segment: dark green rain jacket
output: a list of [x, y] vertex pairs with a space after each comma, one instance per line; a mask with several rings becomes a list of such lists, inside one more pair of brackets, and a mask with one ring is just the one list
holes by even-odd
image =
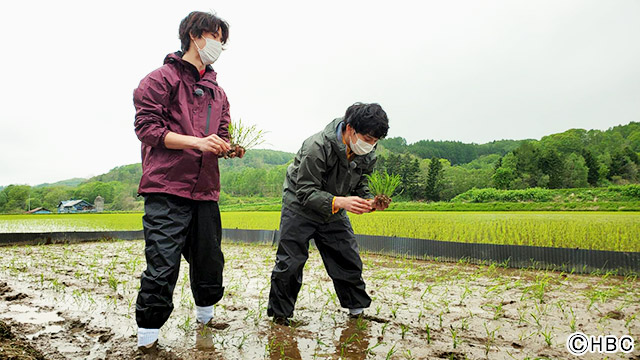
[[311, 220], [324, 223], [339, 220], [346, 216], [345, 210], [341, 209], [336, 213], [332, 215], [332, 203], [334, 196], [359, 196], [363, 198], [373, 198], [367, 184], [367, 180], [364, 174], [371, 174], [376, 161], [375, 148], [371, 153], [360, 156], [356, 155], [350, 163], [346, 158], [346, 145], [336, 137], [338, 126], [343, 122], [343, 118], [338, 118], [329, 123], [324, 130], [306, 139], [295, 157], [293, 162], [288, 168], [284, 184], [283, 205], [293, 211]]

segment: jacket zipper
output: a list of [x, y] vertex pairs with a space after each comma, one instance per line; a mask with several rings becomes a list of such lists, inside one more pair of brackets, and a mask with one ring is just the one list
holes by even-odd
[[209, 135], [210, 116], [211, 114], [211, 104], [208, 104], [208, 109], [207, 113], [206, 126], [205, 135]]

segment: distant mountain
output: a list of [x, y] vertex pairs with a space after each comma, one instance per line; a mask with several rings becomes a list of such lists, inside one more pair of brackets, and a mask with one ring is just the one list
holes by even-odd
[[104, 182], [116, 181], [129, 185], [133, 184], [137, 185], [139, 182], [142, 175], [142, 169], [140, 163], [136, 163], [127, 165], [119, 166], [110, 170], [110, 171], [104, 174], [98, 175], [84, 181], [88, 183], [97, 181]]
[[585, 148], [597, 154], [612, 153], [627, 146], [633, 152], [640, 152], [640, 122], [631, 122], [627, 124], [615, 126], [604, 131], [598, 130], [570, 129], [560, 133], [551, 134], [543, 137], [539, 140], [532, 139], [514, 140], [498, 140], [483, 144], [467, 143], [456, 141], [445, 141], [423, 140], [410, 144], [403, 137], [395, 137], [381, 140], [379, 144], [385, 149], [395, 153], [410, 154], [422, 159], [436, 157], [449, 160], [452, 165], [467, 164], [481, 157], [495, 154], [501, 157], [519, 148], [525, 143], [531, 142], [543, 144], [548, 144], [563, 153], [580, 152]]
[[[241, 159], [219, 159], [220, 168], [222, 172], [235, 171], [240, 171], [247, 168], [263, 168], [267, 169], [276, 166], [285, 164], [293, 159], [295, 154], [280, 151], [261, 149], [252, 149]], [[112, 169], [108, 172], [88, 179], [82, 179], [81, 183], [86, 183], [98, 181], [105, 182], [117, 181], [129, 185], [138, 185], [142, 174], [142, 168], [140, 163], [134, 163], [117, 167]]]
[[220, 159], [219, 163], [221, 170], [235, 170], [247, 168], [268, 168], [274, 166], [283, 165], [294, 159], [295, 154], [287, 152], [263, 149], [252, 149], [246, 153], [246, 155], [241, 159]]
[[[447, 159], [443, 164], [442, 172], [434, 176], [439, 193], [430, 199], [448, 200], [473, 188], [523, 189], [536, 187], [547, 188], [589, 188], [640, 183], [640, 121], [603, 130], [569, 129], [563, 132], [547, 135], [540, 139], [502, 140], [481, 144], [446, 141], [422, 140], [409, 145], [401, 136], [380, 141], [377, 169], [400, 175], [402, 182], [402, 199], [423, 201], [428, 198], [426, 185], [429, 181], [431, 158]], [[105, 210], [142, 211], [142, 199], [136, 196], [142, 170], [140, 162], [116, 167], [106, 173], [88, 179], [76, 178], [31, 187], [27, 185], [0, 186], [0, 213], [22, 213], [29, 206], [55, 208], [60, 201], [70, 199], [86, 199], [92, 201], [99, 195], [105, 199]], [[220, 159], [221, 181], [221, 203], [242, 202], [244, 198], [280, 197], [288, 164], [296, 154], [276, 150], [252, 149], [241, 159]]]
[[[73, 178], [71, 179], [63, 180], [53, 183], [45, 183], [34, 186], [36, 188], [44, 187], [63, 186], [68, 186], [73, 187], [78, 185], [88, 180], [85, 178]], [[0, 190], [2, 190], [2, 187], [0, 187]]]
[[422, 159], [436, 157], [449, 160], [452, 165], [457, 165], [469, 163], [477, 158], [488, 155], [496, 155], [503, 156], [517, 148], [524, 142], [529, 140], [505, 140], [493, 141], [485, 144], [465, 143], [457, 141], [445, 141], [421, 140], [412, 144], [408, 144], [404, 138], [399, 137], [380, 140], [380, 145], [384, 148], [393, 152], [411, 154]]

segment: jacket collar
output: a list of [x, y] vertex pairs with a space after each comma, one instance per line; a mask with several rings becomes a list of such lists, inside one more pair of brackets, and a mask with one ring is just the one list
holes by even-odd
[[179, 51], [167, 55], [164, 60], [164, 64], [173, 64], [180, 68], [182, 71], [190, 73], [198, 84], [213, 90], [216, 87], [218, 87], [217, 78], [217, 74], [210, 65], [207, 65], [204, 74], [201, 79], [199, 72], [195, 66], [182, 58], [183, 54], [181, 51]]
[[[337, 128], [340, 123], [344, 122], [344, 118], [340, 117], [335, 119], [327, 125], [323, 131], [324, 138], [327, 138], [331, 145], [333, 150], [338, 154], [339, 158], [345, 162], [348, 162], [346, 153], [347, 147], [343, 142], [338, 139], [337, 134]], [[355, 155], [353, 161], [359, 164], [366, 162], [372, 161], [375, 157], [375, 151], [377, 148], [377, 143], [375, 147], [370, 153], [363, 155]]]

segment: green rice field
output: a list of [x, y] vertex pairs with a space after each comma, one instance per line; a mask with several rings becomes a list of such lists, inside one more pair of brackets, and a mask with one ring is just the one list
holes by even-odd
[[[361, 234], [417, 238], [450, 241], [540, 246], [640, 252], [640, 212], [471, 212], [381, 212], [350, 217], [355, 232]], [[138, 230], [142, 228], [141, 219], [142, 213], [118, 214], [8, 215], [0, 215], [0, 233], [13, 232], [96, 231], [115, 230]], [[223, 228], [256, 229], [277, 229], [279, 225], [279, 212], [222, 212]]]

